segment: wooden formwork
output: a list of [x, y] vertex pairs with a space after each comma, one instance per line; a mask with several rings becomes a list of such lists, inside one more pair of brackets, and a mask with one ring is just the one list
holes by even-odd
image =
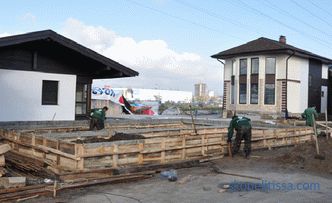
[[[12, 130], [0, 129], [0, 135], [6, 143], [11, 144], [12, 152], [21, 156], [37, 159], [45, 163], [46, 166], [56, 174], [60, 174], [67, 171], [76, 172], [84, 172], [105, 169], [116, 169], [125, 167], [138, 166], [150, 164], [162, 164], [188, 160], [201, 159], [209, 159], [223, 156], [227, 151], [227, 128], [223, 128], [214, 126], [202, 126], [197, 128], [197, 134], [193, 132], [191, 128], [168, 128], [166, 131], [166, 127], [178, 127], [182, 124], [172, 124], [172, 125], [162, 124], [164, 125], [145, 126], [148, 130], [141, 126], [132, 126], [135, 130], [122, 126], [106, 131], [94, 132], [93, 136], [108, 137], [112, 135], [113, 130], [119, 131], [119, 129], [126, 133], [131, 132], [136, 132], [137, 134], [144, 135], [145, 139], [113, 141], [109, 142], [78, 143], [74, 142], [80, 134], [89, 134], [89, 131], [75, 132], [71, 137], [65, 138], [57, 138], [56, 133], [63, 132], [59, 129], [40, 129], [36, 131], [28, 130]], [[252, 134], [252, 148], [255, 149], [271, 148], [298, 144], [310, 140], [314, 129], [306, 127], [292, 127], [294, 128], [266, 129], [253, 129]], [[69, 129], [68, 127], [67, 132], [73, 132], [78, 129]]]

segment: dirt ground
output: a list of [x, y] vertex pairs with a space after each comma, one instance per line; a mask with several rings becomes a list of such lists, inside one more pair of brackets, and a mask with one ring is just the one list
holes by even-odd
[[[151, 203], [160, 202], [165, 203], [180, 202], [184, 203], [223, 202], [331, 202], [332, 196], [332, 161], [331, 163], [332, 138], [327, 143], [324, 137], [319, 140], [322, 153], [325, 155], [325, 160], [319, 160], [314, 158], [316, 152], [314, 143], [307, 143], [294, 147], [287, 147], [265, 151], [254, 151], [249, 159], [246, 159], [240, 154], [233, 157], [226, 157], [209, 163], [205, 163], [197, 167], [177, 170], [178, 176], [178, 181], [172, 183], [166, 179], [162, 179], [158, 173], [152, 178], [146, 180], [135, 182], [110, 185], [102, 185], [59, 192], [59, 196], [54, 199], [50, 197], [41, 197], [25, 201], [30, 203], [41, 202], [59, 202], [86, 203], [84, 202], [127, 203], [144, 202]], [[282, 189], [274, 188], [267, 190], [262, 190], [258, 187], [251, 190], [246, 189], [236, 190], [232, 190], [235, 188], [223, 188], [232, 184], [234, 181], [242, 183], [268, 183], [300, 184], [318, 183], [320, 187], [309, 189]], [[222, 172], [231, 173], [234, 175], [221, 174], [214, 171], [212, 165], [217, 166]], [[238, 176], [233, 174], [250, 176], [251, 178]]]

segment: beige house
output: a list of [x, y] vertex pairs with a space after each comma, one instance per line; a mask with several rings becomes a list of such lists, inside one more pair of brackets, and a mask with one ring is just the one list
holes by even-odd
[[224, 95], [223, 102], [226, 110], [241, 112], [256, 112], [262, 114], [271, 114], [283, 116], [287, 110], [290, 115], [297, 115], [303, 112], [305, 108], [315, 106], [319, 112], [325, 112], [326, 108], [331, 115], [332, 103], [332, 73], [327, 66], [332, 64], [332, 60], [312, 53], [287, 44], [285, 36], [280, 36], [279, 41], [263, 38], [256, 39], [247, 43], [221, 52], [212, 56], [220, 61], [224, 64]]

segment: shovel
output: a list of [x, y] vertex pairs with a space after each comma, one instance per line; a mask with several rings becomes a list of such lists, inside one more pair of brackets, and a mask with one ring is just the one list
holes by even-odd
[[317, 159], [324, 160], [325, 158], [324, 156], [320, 154], [318, 140], [318, 136], [317, 131], [315, 118], [313, 113], [312, 117], [313, 119], [313, 125], [315, 137], [314, 135], [315, 138], [316, 150], [317, 153], [314, 158]]

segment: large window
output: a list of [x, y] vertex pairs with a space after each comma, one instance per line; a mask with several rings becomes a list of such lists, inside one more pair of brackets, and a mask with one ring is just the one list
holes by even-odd
[[251, 80], [250, 89], [250, 103], [253, 104], [258, 104], [258, 88], [259, 88], [258, 84], [259, 66], [259, 58], [251, 58], [251, 75], [250, 82]]
[[252, 104], [258, 104], [258, 84], [256, 83], [252, 83], [251, 86], [250, 91], [251, 89], [251, 93], [250, 102]]
[[236, 94], [235, 79], [235, 74], [236, 64], [234, 60], [232, 60], [232, 69], [231, 84], [231, 104], [234, 104], [235, 102], [236, 95], [237, 93]]
[[266, 58], [265, 71], [265, 85], [264, 104], [270, 105], [274, 105], [275, 103], [275, 82], [276, 64], [276, 59], [273, 57], [268, 57]]
[[239, 103], [242, 104], [246, 104], [247, 90], [247, 59], [240, 59], [240, 65], [239, 70], [240, 68], [239, 83]]
[[271, 105], [275, 104], [275, 84], [265, 84], [265, 93], [264, 102], [265, 104], [269, 104]]
[[251, 61], [251, 74], [259, 74], [259, 58], [252, 58]]
[[276, 59], [272, 57], [267, 57], [266, 60], [265, 74], [275, 74], [276, 68]]
[[43, 80], [42, 83], [42, 105], [57, 105], [58, 103], [58, 81]]
[[239, 103], [242, 104], [246, 104], [247, 92], [247, 85], [245, 84], [240, 84], [239, 97]]
[[247, 59], [240, 59], [240, 75], [246, 75], [247, 73]]

